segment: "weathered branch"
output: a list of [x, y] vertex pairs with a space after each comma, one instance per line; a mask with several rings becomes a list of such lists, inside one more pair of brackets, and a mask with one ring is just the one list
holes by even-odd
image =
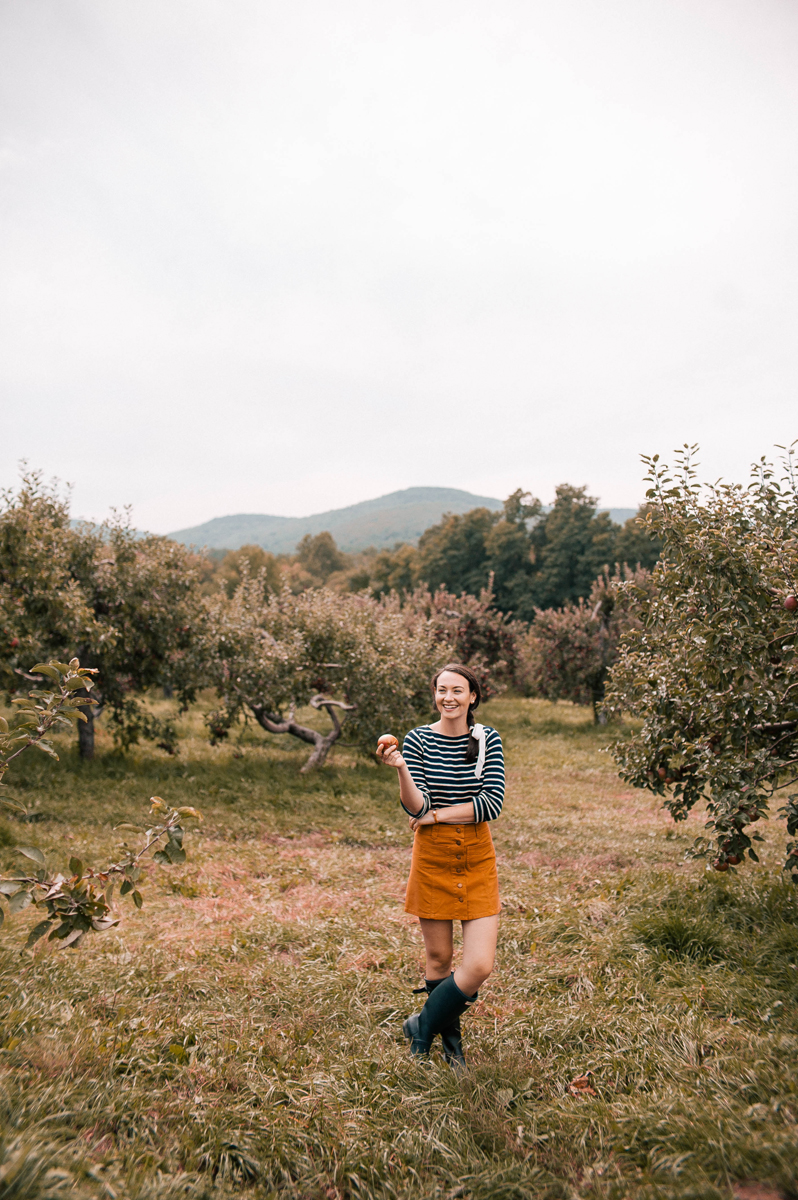
[[753, 731], [760, 733], [770, 734], [775, 733], [782, 733], [794, 730], [798, 730], [798, 721], [792, 720], [778, 723], [757, 725], [752, 727]]
[[325, 698], [322, 694], [318, 694], [311, 698], [309, 702], [312, 707], [318, 710], [322, 708], [326, 709], [336, 731], [340, 735], [342, 724], [338, 719], [334, 709], [339, 708], [345, 711], [353, 711], [356, 706], [332, 699]]
[[332, 730], [325, 735], [294, 720], [293, 708], [287, 718], [268, 712], [265, 706], [248, 700], [248, 706], [263, 729], [275, 734], [287, 733], [314, 746], [314, 750], [300, 772], [305, 773], [324, 763], [331, 747], [338, 739], [342, 733], [343, 723], [335, 712], [336, 707], [346, 711], [353, 711], [356, 706], [324, 697], [319, 694], [311, 698], [310, 705], [316, 709], [326, 708], [333, 724]]

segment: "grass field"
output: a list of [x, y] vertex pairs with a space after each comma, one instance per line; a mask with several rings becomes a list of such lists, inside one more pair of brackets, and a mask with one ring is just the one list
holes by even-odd
[[[39, 918], [27, 912], [8, 919], [0, 935], [0, 1200], [77, 1196], [154, 1199], [181, 1196], [457, 1198], [750, 1197], [798, 1194], [798, 896], [778, 873], [784, 831], [774, 824], [760, 865], [721, 877], [682, 859], [702, 820], [675, 827], [652, 797], [623, 787], [603, 749], [612, 734], [589, 724], [584, 710], [524, 700], [499, 700], [484, 714], [503, 734], [510, 771], [505, 813], [493, 828], [504, 904], [497, 969], [465, 1021], [469, 1070], [456, 1077], [436, 1054], [428, 1066], [409, 1061], [400, 1030], [424, 971], [420, 934], [401, 906], [412, 838], [396, 801], [394, 774], [338, 750], [332, 764], [311, 777], [297, 774], [304, 752], [254, 732], [236, 746], [208, 747], [197, 715], [186, 721], [179, 758], [143, 749], [118, 757], [101, 737], [97, 761], [82, 766], [68, 749], [56, 765], [30, 751], [12, 779], [32, 819], [0, 822], [0, 866], [14, 868], [13, 843], [35, 844], [57, 865], [74, 853], [97, 866], [119, 846], [116, 822], [142, 819], [149, 795], [201, 808], [206, 822], [185, 840], [190, 860], [178, 869], [148, 868], [142, 913], [124, 901], [120, 926], [71, 950], [20, 955], [26, 932]], [[589, 1071], [590, 1090], [568, 1088]]]

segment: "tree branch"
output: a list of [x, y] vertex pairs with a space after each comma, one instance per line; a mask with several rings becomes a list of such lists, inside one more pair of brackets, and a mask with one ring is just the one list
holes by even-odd
[[352, 712], [357, 706], [328, 698], [318, 693], [308, 703], [317, 710], [325, 708], [333, 724], [332, 730], [326, 735], [300, 724], [294, 720], [293, 707], [287, 718], [282, 718], [279, 714], [269, 713], [264, 706], [247, 700], [248, 706], [258, 722], [266, 731], [277, 734], [287, 733], [315, 747], [305, 765], [301, 769], [303, 774], [323, 764], [331, 747], [341, 735], [343, 722], [339, 720], [336, 708]]

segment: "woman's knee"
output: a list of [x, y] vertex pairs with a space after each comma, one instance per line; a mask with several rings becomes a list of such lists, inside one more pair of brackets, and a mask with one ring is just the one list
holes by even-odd
[[472, 978], [479, 979], [478, 987], [487, 980], [492, 973], [494, 968], [494, 955], [481, 955], [463, 962], [463, 966], [467, 968], [469, 974]]
[[442, 971], [449, 971], [453, 960], [453, 951], [440, 947], [426, 948], [427, 963]]

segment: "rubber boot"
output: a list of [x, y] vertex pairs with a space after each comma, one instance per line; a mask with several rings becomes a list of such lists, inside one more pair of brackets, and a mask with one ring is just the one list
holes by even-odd
[[[440, 1030], [442, 1045], [445, 1061], [451, 1066], [461, 1068], [466, 1065], [462, 1041], [462, 1033], [459, 1014], [448, 1024]], [[420, 989], [414, 989], [415, 993], [424, 991], [429, 995], [439, 984], [444, 983], [445, 979], [425, 980], [425, 987]], [[473, 1003], [478, 998], [478, 992], [470, 999]]]
[[439, 982], [432, 991], [421, 1011], [408, 1018], [403, 1025], [403, 1034], [411, 1043], [411, 1054], [415, 1056], [428, 1055], [434, 1036], [444, 1028], [449, 1026], [476, 998], [467, 996], [458, 988], [452, 973], [449, 978]]

